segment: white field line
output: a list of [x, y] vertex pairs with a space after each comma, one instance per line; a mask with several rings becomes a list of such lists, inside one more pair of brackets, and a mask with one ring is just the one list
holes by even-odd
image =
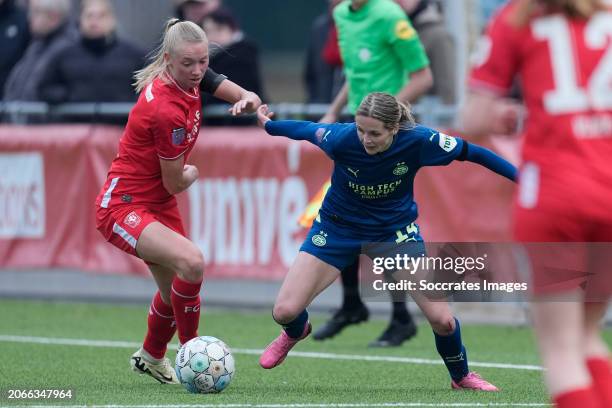
[[[58, 338], [23, 336], [5, 335], [0, 335], [0, 342], [7, 342], [37, 344], [61, 345], [112, 348], [130, 348], [135, 349], [141, 347], [141, 343], [134, 342], [80, 339]], [[292, 351], [290, 355], [296, 357], [325, 359], [332, 360], [370, 361], [414, 364], [437, 365], [441, 365], [442, 361], [438, 360], [391, 356], [369, 355], [340, 354], [330, 353], [306, 352]], [[534, 365], [524, 365], [514, 364], [469, 361], [470, 367], [478, 367], [537, 371], [541, 371], [542, 367]], [[236, 354], [259, 355], [264, 351], [260, 349], [251, 349], [231, 348], [231, 351]]]
[[[275, 404], [271, 403], [255, 404], [220, 404], [166, 405], [39, 405], [21, 406], [32, 408], [219, 408], [223, 407], [228, 408], [370, 408], [393, 408], [416, 407], [431, 407], [435, 408], [450, 407], [495, 407], [499, 408], [508, 407], [552, 407], [552, 404], [542, 403], [455, 403], [430, 403], [408, 402], [401, 402], [397, 403], [325, 403]], [[14, 408], [14, 406], [0, 406], [0, 408]]]

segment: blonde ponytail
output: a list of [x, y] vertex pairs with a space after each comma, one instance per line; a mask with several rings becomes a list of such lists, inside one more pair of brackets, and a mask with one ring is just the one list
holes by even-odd
[[134, 75], [135, 82], [132, 84], [135, 88], [137, 92], [141, 92], [146, 86], [165, 72], [167, 68], [167, 64], [164, 57], [165, 53], [172, 53], [176, 51], [178, 45], [184, 42], [206, 42], [208, 41], [205, 33], [202, 28], [193, 22], [185, 21], [181, 21], [176, 18], [169, 18], [166, 23], [162, 43], [152, 54], [150, 58], [151, 62], [142, 69], [135, 72]]
[[400, 129], [405, 130], [415, 127], [416, 122], [411, 110], [411, 105], [407, 102], [403, 103], [397, 100], [398, 106], [400, 112], [399, 125]]

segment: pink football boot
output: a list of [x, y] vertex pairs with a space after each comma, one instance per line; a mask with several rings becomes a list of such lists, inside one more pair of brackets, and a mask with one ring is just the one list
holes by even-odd
[[466, 389], [484, 391], [495, 392], [500, 390], [497, 387], [483, 379], [480, 375], [475, 372], [469, 372], [464, 378], [457, 382], [451, 380], [451, 385], [453, 389]]
[[282, 363], [292, 348], [301, 340], [307, 337], [310, 333], [312, 329], [310, 322], [306, 322], [302, 335], [296, 339], [289, 337], [286, 333], [284, 329], [281, 329], [281, 334], [266, 347], [259, 360], [261, 367], [268, 369], [274, 368]]

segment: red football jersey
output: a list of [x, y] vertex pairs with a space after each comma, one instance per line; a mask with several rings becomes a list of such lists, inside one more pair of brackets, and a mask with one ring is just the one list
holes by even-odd
[[612, 11], [600, 11], [589, 19], [570, 18], [560, 13], [533, 15], [525, 26], [518, 26], [511, 21], [517, 2], [510, 2], [492, 20], [473, 58], [473, 67], [469, 78], [470, 88], [502, 94], [510, 88], [515, 78], [519, 79], [528, 116], [526, 122], [523, 155], [524, 160], [562, 172], [566, 170], [585, 172], [588, 166], [600, 176], [612, 177], [612, 168], [609, 164], [612, 157]]
[[185, 162], [198, 137], [201, 117], [201, 100], [198, 88], [191, 93], [184, 91], [169, 77], [156, 79], [143, 90], [130, 114], [125, 130], [120, 140], [118, 153], [113, 161], [105, 184], [96, 200], [97, 205], [106, 208], [119, 204], [162, 204], [174, 199], [163, 186], [159, 159], [174, 160], [182, 157]]

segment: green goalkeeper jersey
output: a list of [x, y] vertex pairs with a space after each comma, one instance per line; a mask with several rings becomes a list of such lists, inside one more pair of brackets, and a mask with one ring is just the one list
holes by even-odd
[[396, 96], [409, 80], [408, 74], [429, 66], [429, 61], [419, 38], [404, 12], [393, 0], [369, 0], [361, 9], [354, 11], [350, 8], [351, 0], [346, 0], [336, 7], [333, 14], [338, 33], [339, 44], [348, 86], [348, 107], [350, 112], [354, 113], [364, 97], [370, 92], [386, 92]]

